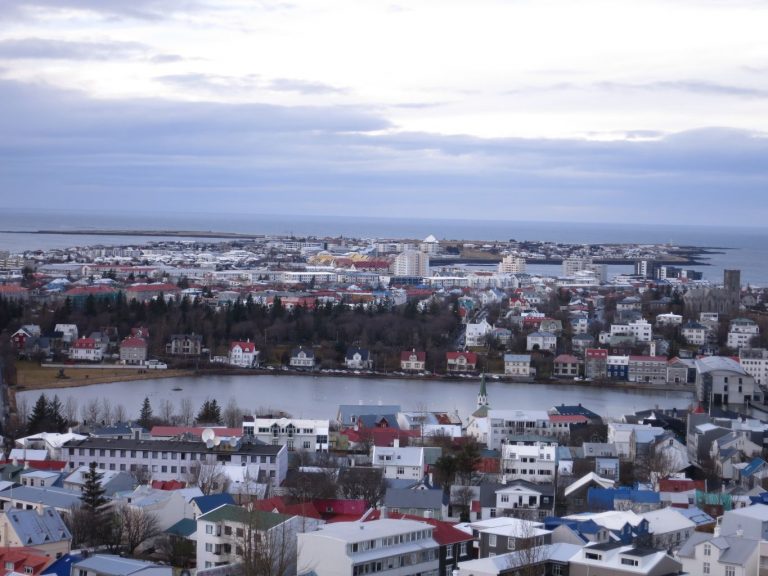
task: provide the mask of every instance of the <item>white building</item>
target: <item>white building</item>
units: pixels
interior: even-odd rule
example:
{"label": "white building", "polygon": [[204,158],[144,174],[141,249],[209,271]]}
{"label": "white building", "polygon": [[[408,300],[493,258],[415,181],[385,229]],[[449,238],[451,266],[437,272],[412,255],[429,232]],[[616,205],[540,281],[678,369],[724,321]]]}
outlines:
{"label": "white building", "polygon": [[103,349],[95,339],[83,337],[73,342],[70,349],[69,356],[71,360],[80,361],[101,362],[103,358]]}
{"label": "white building", "polygon": [[402,447],[398,446],[390,447],[374,446],[372,449],[372,455],[371,462],[372,466],[379,467],[384,469],[384,477],[390,479],[400,479],[421,480],[424,476],[426,471],[425,452],[423,447]]}
{"label": "white building", "polygon": [[550,424],[549,414],[543,410],[489,410],[487,418],[489,422],[488,449],[498,450],[513,437],[528,434],[553,436],[555,431]]}
{"label": "white building", "polygon": [[533,332],[527,336],[527,342],[526,351],[538,350],[547,351],[554,353],[557,347],[557,338],[555,334],[548,332]]}
{"label": "white building", "polygon": [[754,337],[759,335],[759,327],[757,323],[749,319],[743,318],[736,318],[730,322],[730,328],[727,339],[727,347],[734,349],[739,349],[743,347],[750,347],[751,342]]}
{"label": "white building", "polygon": [[251,421],[244,421],[242,427],[244,436],[252,437],[266,444],[275,445],[285,445],[288,451],[298,450],[316,452],[327,452],[329,448],[329,438],[330,420],[320,420],[284,418],[255,418]]}
{"label": "white building", "polygon": [[676,554],[681,563],[685,574],[732,576],[750,576],[761,573],[758,569],[760,553],[759,548],[760,540],[736,535],[720,536],[699,532],[695,532]]}
{"label": "white building", "polygon": [[531,373],[531,355],[505,354],[504,357],[504,373],[507,375],[516,376],[529,377]]}
{"label": "white building", "polygon": [[465,339],[466,346],[475,347],[485,345],[486,338],[488,334],[494,327],[483,318],[479,323],[468,323],[466,326],[465,335],[466,341]]}
{"label": "white building", "polygon": [[410,520],[381,519],[364,522],[341,522],[324,525],[317,531],[298,534],[298,568],[300,572],[311,569],[317,576],[354,576],[381,572],[395,576],[417,575],[428,576],[438,576],[438,545],[433,538],[434,527],[426,523]]}
{"label": "white building", "polygon": [[526,272],[526,259],[515,254],[510,254],[503,257],[502,261],[498,264],[498,270],[500,273],[515,274],[521,274]]}
{"label": "white building", "polygon": [[768,350],[761,348],[740,348],[739,353],[740,364],[746,372],[753,377],[758,385],[760,385],[768,383]]}
{"label": "white building", "polygon": [[682,315],[672,313],[658,314],[655,321],[658,326],[681,326],[683,318]]}
{"label": "white building", "polygon": [[517,438],[511,438],[508,443],[502,445],[501,464],[502,473],[509,479],[520,479],[532,482],[554,482],[557,465],[557,453],[558,443],[553,439],[544,437],[540,438],[525,436]]}
{"label": "white building", "polygon": [[70,344],[78,339],[78,335],[79,335],[77,326],[74,324],[56,324],[54,328],[54,332],[58,332],[62,333],[62,341],[66,344]]}
{"label": "white building", "polygon": [[425,252],[412,250],[405,251],[397,255],[394,261],[393,272],[393,276],[412,276],[425,277],[429,276],[429,254]]}
{"label": "white building", "polygon": [[241,367],[252,367],[256,365],[259,352],[256,351],[255,344],[249,341],[235,341],[230,344],[228,356],[228,363],[231,365]]}
{"label": "white building", "polygon": [[697,322],[688,322],[682,329],[681,333],[688,343],[694,345],[704,345],[707,343],[709,330],[703,325]]}
{"label": "white building", "polygon": [[652,339],[652,327],[648,321],[644,319],[638,319],[638,320],[630,322],[626,324],[612,324],[610,332],[611,337],[615,336],[632,335],[637,342],[650,342]]}
{"label": "white building", "polygon": [[755,381],[755,378],[748,374],[743,366],[738,362],[728,357],[712,356],[695,359],[697,374],[696,384],[698,401],[718,405],[742,405],[748,402],[760,402],[762,395]]}

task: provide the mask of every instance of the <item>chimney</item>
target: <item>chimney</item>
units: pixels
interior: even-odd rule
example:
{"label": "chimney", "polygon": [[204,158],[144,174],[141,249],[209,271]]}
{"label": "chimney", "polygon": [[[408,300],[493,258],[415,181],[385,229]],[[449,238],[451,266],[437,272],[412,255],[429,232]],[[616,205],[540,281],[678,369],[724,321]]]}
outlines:
{"label": "chimney", "polygon": [[388,516],[388,510],[386,506],[382,505],[380,508],[380,519],[386,519]]}
{"label": "chimney", "polygon": [[395,438],[393,441],[393,447],[398,448],[400,447],[400,442],[399,438]]}

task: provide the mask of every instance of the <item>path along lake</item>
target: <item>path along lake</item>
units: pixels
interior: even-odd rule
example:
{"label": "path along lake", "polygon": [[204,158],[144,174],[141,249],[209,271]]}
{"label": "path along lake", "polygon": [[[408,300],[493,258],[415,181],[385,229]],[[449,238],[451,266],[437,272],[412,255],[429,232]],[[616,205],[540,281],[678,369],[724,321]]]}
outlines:
{"label": "path along lake", "polygon": [[[243,411],[252,412],[262,409],[282,410],[297,418],[335,418],[339,404],[399,404],[403,410],[457,411],[464,421],[475,410],[479,379],[453,380],[387,379],[301,375],[234,375],[185,377],[113,383],[71,388],[49,389],[44,392],[51,399],[55,393],[64,404],[70,395],[80,408],[95,399],[101,402],[106,398],[112,406],[122,405],[130,417],[137,417],[144,398],[148,397],[157,415],[164,400],[171,400],[177,413],[182,397],[190,398],[196,412],[206,399],[216,399],[223,407],[232,397]],[[624,414],[655,407],[687,409],[693,400],[693,392],[635,390],[558,384],[506,383],[490,379],[486,382],[490,404],[493,409],[547,409],[559,404],[581,404],[606,418],[619,418]],[[30,408],[42,391],[25,391],[17,393],[17,399],[24,399]]]}

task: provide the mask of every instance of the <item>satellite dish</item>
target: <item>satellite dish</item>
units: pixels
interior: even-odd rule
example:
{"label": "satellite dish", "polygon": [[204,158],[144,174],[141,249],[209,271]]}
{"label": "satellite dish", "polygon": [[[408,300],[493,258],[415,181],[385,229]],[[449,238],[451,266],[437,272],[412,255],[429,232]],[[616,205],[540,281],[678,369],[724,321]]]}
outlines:
{"label": "satellite dish", "polygon": [[211,428],[207,428],[202,431],[201,437],[204,442],[208,442],[209,440],[213,440],[215,436],[215,432]]}
{"label": "satellite dish", "polygon": [[238,439],[237,438],[233,436],[232,438],[231,436],[228,442],[229,442],[230,447],[235,448],[236,448],[238,443]]}
{"label": "satellite dish", "polygon": [[208,439],[205,443],[206,443],[206,448],[210,449],[213,448],[214,445],[214,441],[212,439]]}
{"label": "satellite dish", "polygon": [[214,446],[219,446],[221,443],[221,438],[217,436],[215,438],[214,436],[213,442]]}

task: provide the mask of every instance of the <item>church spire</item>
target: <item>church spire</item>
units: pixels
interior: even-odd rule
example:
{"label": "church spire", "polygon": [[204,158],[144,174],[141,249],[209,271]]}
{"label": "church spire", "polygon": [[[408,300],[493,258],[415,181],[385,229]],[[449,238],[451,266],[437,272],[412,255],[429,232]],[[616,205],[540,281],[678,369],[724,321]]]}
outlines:
{"label": "church spire", "polygon": [[489,405],[487,392],[486,387],[485,373],[482,373],[481,377],[480,390],[478,394],[477,401],[477,407],[479,408],[484,407]]}

